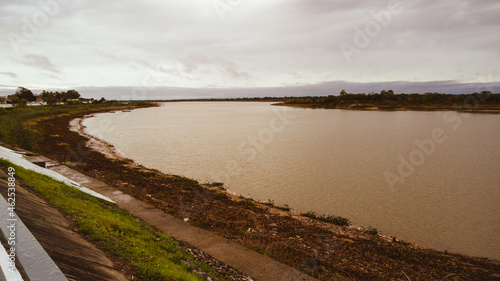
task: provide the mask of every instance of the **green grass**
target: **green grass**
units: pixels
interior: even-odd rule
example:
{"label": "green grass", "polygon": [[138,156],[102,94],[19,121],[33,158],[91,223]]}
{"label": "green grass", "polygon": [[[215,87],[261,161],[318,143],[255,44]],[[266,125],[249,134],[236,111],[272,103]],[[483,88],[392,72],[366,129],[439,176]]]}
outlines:
{"label": "green grass", "polygon": [[67,114],[73,112],[78,112],[96,110],[112,106],[130,107],[133,106],[151,106],[151,103],[137,102],[122,103],[112,102],[105,102],[107,103],[93,104],[81,104],[69,105],[47,106],[34,106],[10,108],[0,108],[0,140],[11,145],[15,145],[28,150],[33,150],[36,148],[35,137],[35,131],[29,128],[27,122],[36,118],[48,116],[56,116],[62,114]]}
{"label": "green grass", "polygon": [[73,220],[83,233],[87,235],[90,239],[99,243],[108,251],[133,266],[141,277],[147,280],[207,280],[195,273],[181,261],[192,261],[199,267],[210,275],[215,276],[221,280],[226,280],[221,276],[216,275],[208,265],[194,260],[178,246],[177,242],[163,233],[136,219],[125,211],[120,209],[114,204],[98,199],[70,186],[43,175],[22,168],[0,158],[0,166],[5,168],[10,167],[15,167],[15,177],[55,206],[69,218]]}

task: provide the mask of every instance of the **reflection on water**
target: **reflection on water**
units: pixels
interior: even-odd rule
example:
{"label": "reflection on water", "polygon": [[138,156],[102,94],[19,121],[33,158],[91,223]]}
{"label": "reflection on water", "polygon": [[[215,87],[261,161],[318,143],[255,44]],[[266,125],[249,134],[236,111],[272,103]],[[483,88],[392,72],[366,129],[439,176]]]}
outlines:
{"label": "reflection on water", "polygon": [[480,256],[500,258],[500,203],[500,115],[478,114],[464,114],[452,112],[403,112],[318,110],[271,106],[267,103],[235,102],[162,103],[162,107],[135,110],[129,113],[102,114],[84,122],[90,133],[114,144],[129,157],[144,165],[169,173],[187,176],[202,181],[223,181],[231,191],[265,201],[270,200],[304,211],[313,210],[319,213],[332,214],[348,217],[357,225],[371,226],[402,239],[441,249]]}

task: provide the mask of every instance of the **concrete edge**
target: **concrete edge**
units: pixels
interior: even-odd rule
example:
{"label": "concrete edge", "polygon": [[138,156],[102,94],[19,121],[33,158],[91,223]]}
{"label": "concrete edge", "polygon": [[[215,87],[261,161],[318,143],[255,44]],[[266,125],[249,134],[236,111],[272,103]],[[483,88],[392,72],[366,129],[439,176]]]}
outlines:
{"label": "concrete edge", "polygon": [[[9,210],[10,206],[2,195],[0,202],[0,214],[1,224],[0,228],[3,235],[6,239],[11,247],[15,249],[15,257],[19,262],[30,281],[42,281],[46,280],[61,281],[66,281],[68,280],[49,256],[36,239],[20,219],[14,211]],[[14,271],[19,274],[17,267]],[[10,278],[6,280],[11,280]]]}

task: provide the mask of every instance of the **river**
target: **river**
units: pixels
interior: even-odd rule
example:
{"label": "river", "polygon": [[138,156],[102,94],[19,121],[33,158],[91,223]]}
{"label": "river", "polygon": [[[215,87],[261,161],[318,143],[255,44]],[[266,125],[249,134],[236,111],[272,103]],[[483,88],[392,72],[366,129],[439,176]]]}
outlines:
{"label": "river", "polygon": [[433,248],[483,257],[500,258],[500,114],[472,114],[447,111],[396,111],[392,112],[309,109],[275,106],[260,102],[169,102],[155,108],[138,109],[131,112],[103,113],[84,121],[87,132],[114,145],[128,157],[140,164],[166,173],[186,176],[204,182],[222,182],[232,192],[264,201],[271,200],[279,205],[284,204],[303,212],[311,210],[321,214],[332,214],[347,217],[356,225],[376,228],[384,234]]}

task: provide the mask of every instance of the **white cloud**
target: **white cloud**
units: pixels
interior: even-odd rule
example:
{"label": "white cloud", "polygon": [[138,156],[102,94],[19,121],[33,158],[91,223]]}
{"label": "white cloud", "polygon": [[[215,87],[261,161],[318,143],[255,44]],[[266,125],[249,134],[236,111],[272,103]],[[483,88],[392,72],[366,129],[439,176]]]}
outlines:
{"label": "white cloud", "polygon": [[[40,3],[29,1],[10,1],[0,7],[0,33],[13,34],[25,40],[16,53],[9,40],[0,41],[0,53],[14,59],[2,59],[4,72],[15,73],[18,77],[3,75],[6,84],[22,84],[28,88],[42,85],[65,86],[140,86],[149,70],[164,74],[161,86],[196,88],[210,85],[223,88],[234,87],[273,87],[283,85],[311,84],[340,80],[358,82],[456,80],[461,81],[478,81],[483,76],[492,76],[494,81],[499,81],[499,22],[500,3],[494,0],[482,1],[463,0],[451,2],[422,0],[418,1],[401,0],[401,12],[392,14],[387,25],[379,23],[380,30],[370,37],[368,44],[350,56],[350,64],[339,46],[343,42],[354,45],[358,29],[365,32],[366,26],[377,22],[374,14],[386,12],[392,0],[376,0],[362,3],[344,0],[317,0],[243,1],[225,14],[222,22],[210,1],[199,0],[173,1],[121,1],[117,2],[72,0],[62,2],[57,13],[47,14],[47,23],[36,26],[36,32],[26,38],[22,33],[43,9]],[[60,0],[46,0],[42,4]]]}

